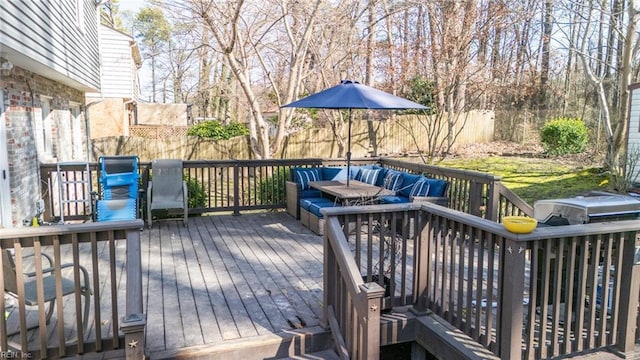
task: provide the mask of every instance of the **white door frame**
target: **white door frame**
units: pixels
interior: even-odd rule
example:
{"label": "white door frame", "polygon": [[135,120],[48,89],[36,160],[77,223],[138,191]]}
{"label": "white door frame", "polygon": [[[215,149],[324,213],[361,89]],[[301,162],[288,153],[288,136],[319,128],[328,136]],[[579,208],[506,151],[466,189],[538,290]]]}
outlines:
{"label": "white door frame", "polygon": [[4,105],[4,91],[0,88],[0,228],[12,228],[12,220],[10,192],[10,180],[8,154]]}

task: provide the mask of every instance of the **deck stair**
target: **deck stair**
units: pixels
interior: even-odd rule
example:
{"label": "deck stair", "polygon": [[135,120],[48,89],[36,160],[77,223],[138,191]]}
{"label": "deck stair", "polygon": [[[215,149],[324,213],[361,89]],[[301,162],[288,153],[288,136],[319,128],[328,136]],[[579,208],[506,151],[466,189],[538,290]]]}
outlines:
{"label": "deck stair", "polygon": [[282,360],[338,360],[339,358],[335,351],[331,350],[325,350],[319,352],[294,356],[281,359]]}
{"label": "deck stair", "polygon": [[416,318],[415,340],[433,356],[438,359],[459,360],[473,360],[488,359],[499,360],[500,358],[485,348],[480,344],[459,330],[437,315],[431,313],[424,316],[420,316]]}
{"label": "deck stair", "polygon": [[148,352],[149,359],[207,359],[214,360],[237,359],[325,359],[339,359],[333,350],[333,343],[331,337],[331,333],[318,326],[296,330],[289,330],[271,334],[220,342],[221,343],[154,352]]}

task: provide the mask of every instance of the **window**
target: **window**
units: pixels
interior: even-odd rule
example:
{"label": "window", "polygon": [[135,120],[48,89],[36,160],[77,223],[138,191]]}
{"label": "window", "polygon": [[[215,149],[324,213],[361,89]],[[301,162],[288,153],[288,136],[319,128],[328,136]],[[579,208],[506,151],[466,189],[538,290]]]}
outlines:
{"label": "window", "polygon": [[35,128],[36,132],[36,141],[38,145],[38,148],[41,154],[41,160],[51,160],[53,157],[53,143],[52,139],[53,119],[53,114],[51,110],[51,97],[41,96],[40,103],[41,101],[41,112],[40,117],[36,116],[36,124]]}
{"label": "window", "polygon": [[74,160],[80,160],[84,158],[83,149],[83,144],[82,140],[83,136],[82,119],[82,115],[80,104],[76,103],[70,102],[70,110],[72,138],[72,156]]}

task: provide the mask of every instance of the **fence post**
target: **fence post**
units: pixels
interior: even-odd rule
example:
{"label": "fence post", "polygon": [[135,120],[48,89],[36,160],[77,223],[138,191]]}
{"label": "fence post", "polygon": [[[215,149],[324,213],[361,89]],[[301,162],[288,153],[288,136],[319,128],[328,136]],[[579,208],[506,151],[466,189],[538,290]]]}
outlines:
{"label": "fence post", "polygon": [[638,316],[638,309],[640,286],[640,259],[636,259],[636,251],[637,247],[636,232],[625,233],[625,240],[623,246],[623,258],[621,278],[621,284],[617,287],[620,289],[619,314],[620,321],[617,336],[618,342],[617,347],[619,351],[624,352],[633,351],[635,347],[636,331],[636,324]]}
{"label": "fence post", "polygon": [[122,318],[120,328],[125,335],[125,353],[126,359],[145,359],[145,337],[146,317],[143,312],[142,289],[142,271],[141,262],[140,229],[129,229],[127,232],[126,247],[127,251],[126,279],[126,301],[125,316]]}
{"label": "fence post", "polygon": [[525,278],[525,258],[526,250],[525,246],[512,239],[505,238],[501,256],[502,260],[501,264],[500,275],[501,296],[498,310],[500,315],[497,333],[499,344],[499,355],[501,359],[508,360],[519,360],[522,356],[522,350],[521,346],[523,329],[523,298]]}
{"label": "fence post", "polygon": [[376,283],[367,283],[360,286],[363,301],[359,303],[366,305],[365,309],[360,308],[357,315],[362,316],[361,321],[363,325],[363,346],[359,359],[379,359],[380,355],[380,318],[382,298],[384,295],[385,289]]}

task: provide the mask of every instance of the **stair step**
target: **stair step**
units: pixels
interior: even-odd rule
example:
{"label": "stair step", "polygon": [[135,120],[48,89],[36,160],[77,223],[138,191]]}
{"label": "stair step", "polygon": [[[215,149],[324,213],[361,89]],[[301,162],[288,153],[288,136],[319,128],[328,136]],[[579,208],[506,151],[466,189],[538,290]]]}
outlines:
{"label": "stair step", "polygon": [[331,350],[326,350],[332,347],[331,332],[317,326],[295,330],[289,330],[277,333],[224,341],[214,344],[210,344],[202,346],[198,345],[185,348],[155,351],[148,352],[149,358],[157,360],[162,359],[197,359],[216,360],[239,359],[325,359],[333,360],[338,358],[335,354],[331,356]]}
{"label": "stair step", "polygon": [[338,355],[332,350],[326,350],[322,351],[313,353],[294,356],[281,359],[282,360],[339,360]]}

